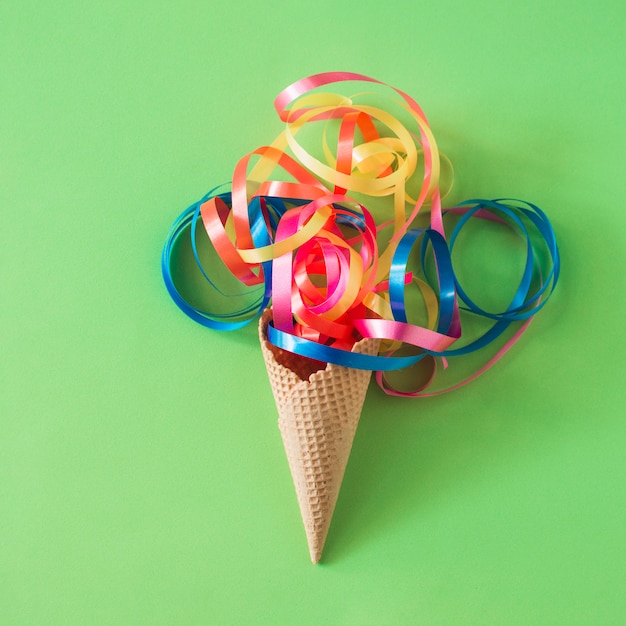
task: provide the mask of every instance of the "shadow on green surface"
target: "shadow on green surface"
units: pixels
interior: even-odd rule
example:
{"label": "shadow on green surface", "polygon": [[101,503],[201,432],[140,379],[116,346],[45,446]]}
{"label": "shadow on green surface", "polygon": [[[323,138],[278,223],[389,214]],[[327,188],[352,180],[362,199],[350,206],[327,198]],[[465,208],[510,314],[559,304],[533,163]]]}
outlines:
{"label": "shadow on green surface", "polygon": [[[525,404],[522,380],[518,394],[513,394],[503,385],[493,402],[487,398],[489,382],[486,378],[470,390],[460,390],[443,396],[421,400],[389,398],[372,385],[364,408],[334,515],[321,564],[332,564],[350,557],[350,553],[368,552],[368,544],[388,544],[391,550],[397,550],[395,535],[400,536],[415,535],[415,545],[405,547],[411,550],[428,539],[425,533],[432,528],[433,517],[445,524],[456,523],[462,514],[467,490],[496,491],[503,474],[517,471],[520,464],[530,463],[542,438],[562,428],[564,416],[556,416],[551,406],[540,412],[531,396]],[[507,394],[515,396],[508,411],[503,411]]]}

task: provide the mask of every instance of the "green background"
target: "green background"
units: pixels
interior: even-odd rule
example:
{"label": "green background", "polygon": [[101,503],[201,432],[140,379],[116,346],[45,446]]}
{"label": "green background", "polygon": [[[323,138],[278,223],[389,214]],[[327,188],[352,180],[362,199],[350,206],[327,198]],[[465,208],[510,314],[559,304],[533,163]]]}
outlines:
{"label": "green background", "polygon": [[[281,2],[6,2],[0,4],[0,206],[2,213],[0,322],[0,624],[51,624],[624,624],[626,612],[624,357],[624,286],[626,218],[623,203],[625,9],[619,0],[530,2]],[[224,335],[197,326],[176,309],[162,286],[158,257],[168,228],[177,214],[215,184],[228,180],[237,160],[281,131],[271,103],[280,90],[300,77],[330,69],[365,73],[406,91],[423,105],[440,146],[456,166],[453,198],[510,196],[535,201],[553,220],[562,253],[563,275],[554,297],[514,350],[486,375],[456,393],[419,401],[388,398],[371,386],[321,565],[311,565],[254,327]]]}

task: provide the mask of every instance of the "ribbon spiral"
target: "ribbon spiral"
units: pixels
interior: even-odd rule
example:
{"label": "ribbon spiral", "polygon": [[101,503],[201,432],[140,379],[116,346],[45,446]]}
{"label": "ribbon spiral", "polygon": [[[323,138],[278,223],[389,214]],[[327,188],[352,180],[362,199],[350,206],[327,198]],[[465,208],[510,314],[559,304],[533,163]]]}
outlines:
{"label": "ribbon spiral", "polygon": [[[201,324],[219,330],[235,330],[256,318],[271,302],[274,318],[268,329],[268,340],[278,347],[315,360],[375,371],[378,384],[389,395],[414,396],[434,395],[460,386],[484,372],[514,344],[549,297],[558,282],[560,260],[554,232],[546,215],[535,204],[511,199],[470,200],[442,210],[441,159],[433,133],[421,108],[411,97],[374,79],[354,73],[326,73],[305,78],[287,87],[275,100],[275,108],[285,128],[271,144],[255,150],[237,162],[229,191],[214,189],[183,212],[172,225],[162,253],[162,272],[168,292],[184,313]],[[522,275],[507,307],[493,312],[477,304],[460,282],[454,250],[469,222],[494,223],[520,237],[525,251]],[[225,313],[208,312],[181,295],[173,274],[173,246],[188,231],[196,264],[213,297],[227,304]],[[440,363],[479,350],[504,335],[513,323],[518,328],[487,364],[463,381],[442,391],[426,392]],[[215,283],[214,268],[203,267],[196,234],[200,224],[222,263],[250,296],[243,306],[230,305],[232,298]],[[427,358],[432,362],[432,375],[408,391],[396,388],[386,373],[411,367]],[[461,319],[474,315],[489,321],[488,329],[461,345]],[[349,96],[321,89],[329,85],[348,82],[368,83],[375,90]],[[360,338],[382,339],[379,355],[370,356],[349,351]],[[408,287],[417,287],[419,315],[409,306]],[[409,261],[414,252],[419,256],[419,268],[412,270]],[[422,323],[408,321],[421,315]]]}

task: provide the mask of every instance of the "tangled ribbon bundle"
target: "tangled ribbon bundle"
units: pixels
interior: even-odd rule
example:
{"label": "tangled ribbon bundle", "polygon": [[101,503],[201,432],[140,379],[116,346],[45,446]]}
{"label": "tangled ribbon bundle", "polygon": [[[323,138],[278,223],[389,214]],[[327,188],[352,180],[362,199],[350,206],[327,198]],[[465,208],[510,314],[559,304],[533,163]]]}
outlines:
{"label": "tangled ribbon bundle", "polygon": [[[162,274],[171,297],[188,316],[209,328],[234,330],[257,318],[271,302],[274,321],[268,326],[268,340],[278,347],[315,360],[375,371],[377,382],[388,395],[431,396],[442,391],[426,392],[440,363],[447,367],[449,359],[474,352],[515,330],[487,364],[447,391],[474,379],[500,358],[517,340],[554,290],[559,274],[559,254],[552,226],[543,211],[532,203],[509,199],[465,201],[447,210],[442,209],[441,156],[423,110],[411,97],[372,78],[353,73],[325,73],[302,79],[279,93],[274,105],[285,128],[271,144],[251,152],[237,163],[229,191],[216,188],[181,214],[170,229],[162,255]],[[455,248],[462,230],[475,220],[500,226],[520,236],[525,252],[522,275],[507,307],[501,311],[488,311],[473,300],[459,281]],[[226,312],[209,312],[185,299],[176,284],[172,267],[174,246],[183,233],[189,233],[195,261],[214,298],[226,304]],[[217,285],[214,269],[203,266],[196,233],[201,225],[219,259],[249,296],[244,305]],[[388,372],[431,362],[427,379],[408,391],[397,388],[389,381]],[[462,320],[474,315],[490,322],[477,336],[460,345]],[[378,89],[349,96],[320,90],[328,85],[356,81]],[[361,338],[381,339],[379,355],[357,354],[350,349]],[[410,306],[409,288],[418,301],[419,315]],[[420,257],[417,269],[410,269],[413,252]],[[408,321],[420,316],[423,322]]]}

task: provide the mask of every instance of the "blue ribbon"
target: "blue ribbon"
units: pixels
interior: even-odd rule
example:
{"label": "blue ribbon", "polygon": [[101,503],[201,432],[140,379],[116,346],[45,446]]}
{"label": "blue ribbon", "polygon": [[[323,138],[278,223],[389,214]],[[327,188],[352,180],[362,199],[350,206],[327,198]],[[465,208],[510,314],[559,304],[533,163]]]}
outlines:
{"label": "blue ribbon", "polygon": [[[482,335],[467,345],[438,353],[426,350],[415,356],[374,356],[339,349],[286,333],[268,325],[268,340],[278,347],[305,357],[353,368],[380,371],[397,370],[412,366],[428,354],[449,358],[464,355],[484,347],[499,337],[513,323],[527,320],[543,308],[556,285],[560,275],[560,257],[553,228],[544,212],[532,203],[507,198],[492,200],[473,199],[460,203],[456,208],[444,212],[444,219],[448,214],[461,212],[461,216],[452,231],[448,244],[442,234],[430,228],[408,230],[399,243],[392,259],[389,278],[390,305],[395,320],[407,323],[405,296],[405,279],[409,257],[415,245],[420,241],[420,263],[425,268],[427,252],[431,249],[435,261],[437,286],[424,273],[424,277],[439,294],[439,314],[436,332],[447,334],[454,323],[457,299],[462,303],[460,310],[493,320],[493,326]],[[509,304],[504,311],[496,312],[487,311],[475,303],[463,288],[455,274],[452,253],[460,233],[472,218],[482,217],[481,213],[489,213],[525,238],[526,259],[521,279]],[[163,278],[169,294],[180,309],[193,320],[207,327],[219,330],[235,330],[248,324],[262,313],[271,300],[272,260],[260,263],[265,285],[258,287],[259,297],[252,303],[224,314],[213,313],[196,308],[186,301],[175,286],[171,271],[172,251],[175,243],[184,232],[189,230],[194,258],[202,275],[212,290],[220,297],[226,299],[254,293],[254,288],[247,292],[229,294],[220,289],[203,266],[197,249],[196,228],[202,203],[216,196],[230,207],[231,192],[216,193],[221,186],[210,191],[200,200],[184,210],[171,227],[163,249],[161,261]],[[298,206],[307,203],[303,200],[268,197],[253,197],[248,206],[252,237],[255,247],[271,245],[280,217],[288,210],[287,204]],[[547,272],[543,271],[537,248],[533,244],[529,227],[533,227],[540,236],[549,256],[550,266]],[[365,230],[365,219],[357,212],[342,206],[341,222],[360,230]],[[539,282],[539,287],[532,291],[533,279]]]}

